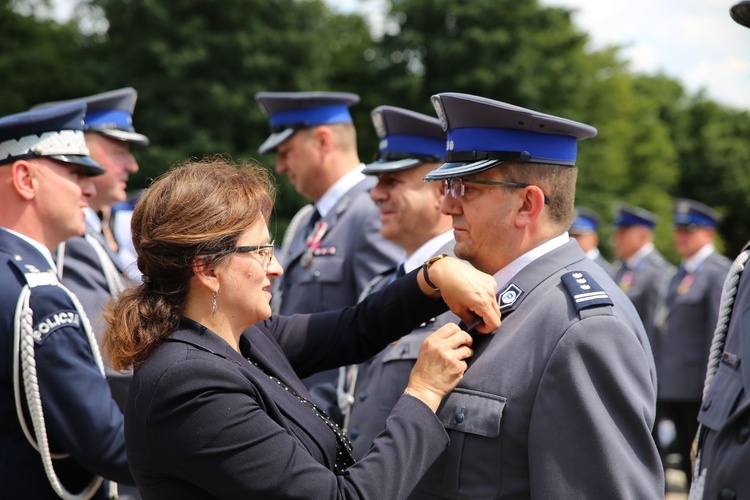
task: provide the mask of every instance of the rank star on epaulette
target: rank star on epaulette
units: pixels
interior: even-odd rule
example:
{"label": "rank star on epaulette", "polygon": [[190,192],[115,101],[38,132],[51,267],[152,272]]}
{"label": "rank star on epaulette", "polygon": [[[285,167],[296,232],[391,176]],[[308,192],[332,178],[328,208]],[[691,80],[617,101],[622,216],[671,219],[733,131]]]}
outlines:
{"label": "rank star on epaulette", "polygon": [[603,305],[613,305],[612,301],[608,295],[600,285],[585,271],[572,271],[562,276],[562,281],[571,297],[573,298],[575,307],[579,311],[586,308]]}

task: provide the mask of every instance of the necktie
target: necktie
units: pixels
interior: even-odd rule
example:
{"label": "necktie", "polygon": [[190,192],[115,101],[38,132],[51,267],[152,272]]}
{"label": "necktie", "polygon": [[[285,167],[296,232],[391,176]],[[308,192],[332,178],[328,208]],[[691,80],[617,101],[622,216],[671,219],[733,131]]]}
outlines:
{"label": "necktie", "polygon": [[396,275],[396,279],[398,279],[402,277],[406,274],[404,265],[403,263],[398,267]]}
{"label": "necktie", "polygon": [[317,209],[315,209],[308,223],[305,233],[305,239],[307,239],[313,231],[317,222],[321,219],[321,215]]}
{"label": "necktie", "polygon": [[666,300],[666,302],[669,306],[674,299],[677,293],[677,289],[684,279],[687,274],[685,267],[681,264],[680,264],[677,271],[670,284]]}

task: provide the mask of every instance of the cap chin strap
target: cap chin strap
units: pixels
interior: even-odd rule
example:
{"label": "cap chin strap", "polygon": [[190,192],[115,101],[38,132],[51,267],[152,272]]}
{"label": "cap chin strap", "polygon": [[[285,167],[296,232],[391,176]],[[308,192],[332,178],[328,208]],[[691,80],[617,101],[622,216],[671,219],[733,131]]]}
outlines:
{"label": "cap chin strap", "polygon": [[[77,494],[70,493],[61,483],[54,469],[52,459],[68,458],[69,454],[54,454],[50,452],[38,381],[35,357],[35,345],[33,335],[33,311],[29,305],[31,290],[27,283],[22,290],[18,300],[14,319],[13,376],[15,404],[20,425],[29,443],[40,453],[45,472],[54,491],[61,498],[68,500],[88,500],[96,493],[103,481],[103,477],[95,475],[83,491]],[[94,359],[104,378],[104,368],[99,349],[88,319],[78,299],[63,285],[56,283],[51,286],[57,286],[66,292],[74,304],[89,342]],[[35,436],[32,436],[22,412],[19,375],[23,378],[25,394]],[[117,484],[110,481],[109,498],[117,498]]]}

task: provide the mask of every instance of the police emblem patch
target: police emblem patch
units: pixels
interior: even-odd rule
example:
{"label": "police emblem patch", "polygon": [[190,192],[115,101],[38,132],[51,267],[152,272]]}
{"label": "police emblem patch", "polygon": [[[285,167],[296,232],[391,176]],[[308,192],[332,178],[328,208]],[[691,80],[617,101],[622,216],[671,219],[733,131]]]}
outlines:
{"label": "police emblem patch", "polygon": [[78,313],[75,311],[61,311],[49,315],[37,323],[34,328],[32,335],[36,343],[42,343],[46,337],[58,329],[70,325],[77,328],[80,327],[80,319]]}
{"label": "police emblem patch", "polygon": [[501,313],[507,310],[513,306],[519,298],[523,295],[524,291],[520,287],[514,283],[511,283],[507,288],[500,293],[499,298],[499,304]]}

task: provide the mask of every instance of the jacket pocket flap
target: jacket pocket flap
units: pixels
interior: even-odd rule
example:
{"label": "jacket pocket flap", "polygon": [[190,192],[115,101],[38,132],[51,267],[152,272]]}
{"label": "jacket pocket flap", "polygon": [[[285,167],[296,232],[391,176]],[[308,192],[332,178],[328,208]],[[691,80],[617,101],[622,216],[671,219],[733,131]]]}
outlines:
{"label": "jacket pocket flap", "polygon": [[495,437],[499,436],[502,416],[507,399],[501,396],[461,388],[457,388],[446,397],[438,413],[438,417],[445,428],[486,437]]}
{"label": "jacket pocket flap", "polygon": [[713,378],[708,392],[701,407],[698,417],[699,422],[710,429],[716,431],[724,424],[735,407],[742,393],[743,389],[741,374],[737,371],[725,365],[720,365],[716,374]]}

